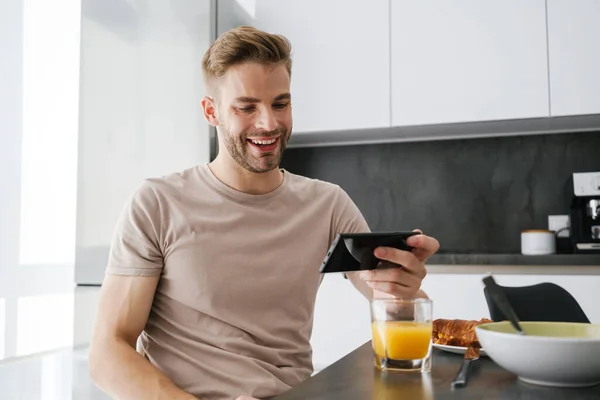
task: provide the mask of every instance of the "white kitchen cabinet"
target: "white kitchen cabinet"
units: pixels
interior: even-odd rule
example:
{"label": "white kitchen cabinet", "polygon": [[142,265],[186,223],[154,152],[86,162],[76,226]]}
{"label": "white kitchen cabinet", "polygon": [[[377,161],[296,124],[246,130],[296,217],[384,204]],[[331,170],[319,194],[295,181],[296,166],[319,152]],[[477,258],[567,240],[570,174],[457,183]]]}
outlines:
{"label": "white kitchen cabinet", "polygon": [[314,321],[311,343],[313,351],[313,362],[315,371],[321,370],[344,356],[371,339],[370,309],[368,300],[359,292],[349,280],[343,278],[342,274],[326,274],[319,289],[315,306]]}
{"label": "white kitchen cabinet", "polygon": [[[425,279],[422,286],[423,289],[433,301],[433,318],[460,319],[480,319],[484,317],[489,318],[489,313],[486,301],[484,296],[482,279],[489,274],[429,274]],[[559,285],[571,293],[579,303],[591,322],[600,324],[600,310],[597,306],[598,302],[598,287],[600,287],[600,275],[543,275],[542,271],[539,275],[495,274],[494,279],[501,286],[526,286],[544,282],[551,282]]]}
{"label": "white kitchen cabinet", "polygon": [[492,0],[488,1],[470,0],[391,0],[391,43],[392,125],[397,126],[528,118],[549,116],[549,106],[545,0]]}
{"label": "white kitchen cabinet", "polygon": [[389,0],[330,0],[326,1],[308,0],[288,0],[224,1],[218,2],[218,33],[223,32],[238,25],[245,24],[273,33],[283,34],[291,41],[293,61],[292,90],[295,133],[386,127],[390,127],[390,105]]}
{"label": "white kitchen cabinet", "polygon": [[596,0],[548,0],[547,3],[551,110],[552,116],[559,116],[585,114],[600,114],[600,2]]}

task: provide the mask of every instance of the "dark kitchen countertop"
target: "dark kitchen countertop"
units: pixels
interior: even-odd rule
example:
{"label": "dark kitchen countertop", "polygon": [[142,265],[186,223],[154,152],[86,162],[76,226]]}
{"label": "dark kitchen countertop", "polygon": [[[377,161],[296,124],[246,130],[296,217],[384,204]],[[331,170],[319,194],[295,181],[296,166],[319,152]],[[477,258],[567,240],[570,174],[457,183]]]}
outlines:
{"label": "dark kitchen countertop", "polygon": [[482,357],[471,365],[468,384],[466,388],[451,390],[450,383],[456,375],[463,361],[463,356],[433,349],[432,373],[424,375],[408,373],[381,373],[374,366],[373,362],[371,341],[289,391],[270,400],[326,400],[384,400],[409,399],[413,400],[426,399],[537,399],[545,400],[564,399],[600,399],[600,385],[591,388],[579,389],[565,389],[536,386],[522,382],[513,374],[503,369],[486,357]]}
{"label": "dark kitchen countertop", "polygon": [[461,253],[439,253],[434,255],[428,260],[428,264],[435,265],[518,265],[537,266],[560,265],[599,266],[600,266],[600,254],[562,254],[531,256],[527,256],[520,254],[503,254]]}

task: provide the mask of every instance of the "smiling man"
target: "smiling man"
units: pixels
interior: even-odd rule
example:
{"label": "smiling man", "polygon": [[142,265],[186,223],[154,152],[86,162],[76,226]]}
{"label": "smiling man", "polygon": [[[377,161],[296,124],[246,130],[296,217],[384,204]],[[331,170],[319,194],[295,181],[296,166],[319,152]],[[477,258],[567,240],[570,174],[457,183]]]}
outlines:
{"label": "smiling man", "polygon": [[[223,34],[209,47],[202,64],[208,95],[202,101],[205,119],[218,130],[220,149],[215,161],[177,173],[144,181],[131,195],[117,224],[100,298],[98,315],[90,350],[90,370],[95,383],[113,397],[121,399],[194,399],[213,400],[263,398],[283,393],[312,375],[310,338],[316,294],[321,281],[319,266],[337,232],[369,232],[369,227],[349,196],[337,185],[293,174],[278,167],[292,131],[291,63],[289,42],[282,36],[268,34],[249,27],[241,27]],[[419,288],[426,273],[424,263],[439,247],[437,240],[422,234],[409,238],[413,253],[383,247],[375,251],[379,258],[404,267],[387,268],[362,275],[350,274],[350,281],[368,300],[375,295],[405,297],[426,296]]]}

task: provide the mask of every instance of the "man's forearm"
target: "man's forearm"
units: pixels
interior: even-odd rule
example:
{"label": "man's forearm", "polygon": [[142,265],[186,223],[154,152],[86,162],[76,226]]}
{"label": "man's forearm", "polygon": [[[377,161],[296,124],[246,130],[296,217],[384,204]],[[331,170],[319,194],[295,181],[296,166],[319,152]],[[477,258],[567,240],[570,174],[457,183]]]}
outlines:
{"label": "man's forearm", "polygon": [[99,344],[93,344],[90,350],[90,369],[93,380],[100,388],[114,398],[126,400],[131,399],[168,400],[196,400],[196,398],[177,387],[170,379],[155,367],[124,340],[115,339]]}

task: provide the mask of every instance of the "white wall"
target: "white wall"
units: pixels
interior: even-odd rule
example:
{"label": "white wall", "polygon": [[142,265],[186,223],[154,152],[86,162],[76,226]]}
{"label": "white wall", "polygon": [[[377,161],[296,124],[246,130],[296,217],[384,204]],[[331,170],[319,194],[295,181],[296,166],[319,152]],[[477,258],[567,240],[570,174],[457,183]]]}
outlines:
{"label": "white wall", "polygon": [[0,3],[0,240],[0,279],[0,283],[10,281],[5,274],[20,273],[35,265],[64,270],[69,266],[72,272],[74,246],[77,125],[78,72],[79,60],[79,8],[76,1],[62,0],[49,3],[42,0],[20,0]]}
{"label": "white wall", "polygon": [[3,291],[3,282],[7,281],[6,276],[8,269],[14,267],[18,261],[19,238],[20,183],[22,118],[21,114],[22,104],[22,36],[23,22],[21,1],[2,1],[0,5],[0,173],[0,298]]}
{"label": "white wall", "polygon": [[[74,231],[74,194],[64,190],[65,183],[75,186],[77,126],[77,88],[79,11],[78,2],[63,0],[50,3],[40,0],[0,1],[0,303],[1,311],[0,356],[12,357],[17,353],[17,326],[24,313],[19,313],[19,302],[25,297],[67,290],[73,281],[74,234],[71,238],[63,236],[64,229]],[[59,146],[58,139],[70,139],[66,146]],[[70,215],[73,223],[67,228]],[[55,220],[59,220],[64,223],[58,226]],[[71,208],[62,206],[69,203]],[[74,101],[64,101],[66,97]],[[47,190],[50,185],[54,190]]]}
{"label": "white wall", "polygon": [[116,220],[129,194],[144,178],[169,174],[209,160],[209,128],[202,115],[200,102],[204,92],[201,71],[201,59],[209,44],[209,1],[160,0],[144,3],[143,7],[135,3],[100,0],[83,0],[82,32],[77,236],[76,281],[80,283],[100,283],[103,277],[111,238]]}

